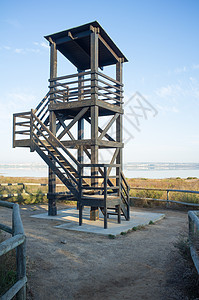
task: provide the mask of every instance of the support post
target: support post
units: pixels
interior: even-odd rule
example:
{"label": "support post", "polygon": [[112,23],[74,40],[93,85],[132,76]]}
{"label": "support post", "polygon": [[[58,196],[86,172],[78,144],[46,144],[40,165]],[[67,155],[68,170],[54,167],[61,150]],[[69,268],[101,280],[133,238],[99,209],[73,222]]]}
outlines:
{"label": "support post", "polygon": [[[78,97],[78,101],[82,101],[83,99],[84,85],[84,81],[83,83],[84,76],[82,75],[78,75],[78,92],[79,96]],[[78,120],[78,140],[80,140],[84,139],[84,119],[83,117]],[[83,163],[83,146],[79,146],[78,151],[78,161],[81,163]],[[82,71],[84,70],[79,70],[78,68],[78,73],[84,72]]]}
{"label": "support post", "polygon": [[[51,39],[50,46],[50,79],[53,79],[57,77],[57,52],[56,45]],[[57,192],[56,191],[56,176],[51,168],[49,168],[48,185],[48,192],[49,194]],[[50,199],[48,199],[48,215],[53,216],[57,215],[57,213],[56,200],[50,197]],[[56,137],[56,117],[55,113],[51,110],[49,120],[50,126],[50,130]],[[54,90],[53,86],[55,82],[50,82],[50,89],[51,93]],[[52,94],[51,94],[50,99],[51,102],[54,95]]]}
{"label": "support post", "polygon": [[104,229],[107,229],[107,167],[104,167]]}
{"label": "support post", "polygon": [[[120,198],[121,196],[121,172],[123,168],[122,157],[122,148],[119,148],[118,154],[116,158],[116,164],[118,164],[121,166],[117,167],[116,168],[116,175],[118,176],[116,181],[116,185],[119,186],[118,195]],[[123,138],[122,134],[123,128],[123,116],[124,115],[120,114],[117,119],[116,122],[116,141],[122,143]],[[116,63],[116,80],[120,82],[122,85],[122,62],[120,58],[119,62]],[[122,101],[122,88],[121,86],[117,86],[121,89],[119,90],[117,98],[121,103]],[[119,107],[123,105],[120,103],[118,103]]]}
{"label": "support post", "polygon": [[[96,104],[96,102],[98,98],[98,90],[97,86],[98,76],[96,72],[98,71],[98,61],[99,57],[98,52],[98,37],[97,28],[93,28],[93,32],[91,33],[91,37],[90,41],[91,41],[90,47],[91,51],[91,63],[90,61],[91,69],[91,98]],[[98,137],[98,107],[99,106],[95,105],[91,107],[91,139],[92,143],[91,150],[91,164],[97,164],[98,162],[98,147],[97,143]],[[90,220],[95,220],[99,219],[99,212],[98,207],[91,207],[90,216]],[[91,175],[93,176],[97,176],[98,172],[98,168],[96,167],[92,167],[91,170]],[[98,184],[98,179],[96,178],[92,178],[91,183],[92,186],[96,187]]]}

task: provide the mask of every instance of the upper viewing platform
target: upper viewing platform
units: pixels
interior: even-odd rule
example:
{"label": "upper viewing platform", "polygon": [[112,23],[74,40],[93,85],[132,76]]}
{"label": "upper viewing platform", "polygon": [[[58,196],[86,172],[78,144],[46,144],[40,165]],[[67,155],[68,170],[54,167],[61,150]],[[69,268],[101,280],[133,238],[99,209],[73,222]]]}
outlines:
{"label": "upper viewing platform", "polygon": [[116,64],[119,61],[124,62],[128,61],[120,50],[97,21],[95,21],[90,23],[86,24],[60,32],[46,36],[45,37],[50,43],[54,42],[56,44],[56,48],[75,66],[80,70],[86,70],[91,69],[91,33],[96,31],[98,35],[99,41],[99,54],[98,67],[102,68],[105,66]]}

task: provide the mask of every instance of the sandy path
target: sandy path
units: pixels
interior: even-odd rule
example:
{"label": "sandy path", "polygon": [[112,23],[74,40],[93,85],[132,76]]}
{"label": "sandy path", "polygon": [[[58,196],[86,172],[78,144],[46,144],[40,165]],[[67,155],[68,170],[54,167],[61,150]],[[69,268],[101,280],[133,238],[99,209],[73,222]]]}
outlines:
{"label": "sandy path", "polygon": [[[185,212],[157,209],[151,211],[166,213],[166,218],[155,225],[148,226],[144,229],[113,239],[107,237],[90,234],[57,229],[52,226],[62,223],[59,221],[30,218],[30,215],[45,211],[48,207],[44,205],[39,206],[26,206],[22,207],[21,213],[24,226],[27,237],[27,245],[28,267],[27,271],[29,291],[29,299],[61,299],[133,299],[137,300],[146,299],[184,299],[178,296],[178,287],[168,283],[168,276],[174,267],[173,257],[177,254],[177,250],[174,246],[174,242],[178,239],[180,233],[187,233],[187,213]],[[8,219],[4,209],[0,208],[0,222],[6,223]]]}

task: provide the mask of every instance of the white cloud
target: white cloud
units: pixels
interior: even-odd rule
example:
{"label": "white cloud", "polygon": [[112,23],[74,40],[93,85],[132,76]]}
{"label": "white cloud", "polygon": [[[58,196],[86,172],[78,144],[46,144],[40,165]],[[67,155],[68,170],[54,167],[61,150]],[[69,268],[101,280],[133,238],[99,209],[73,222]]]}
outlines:
{"label": "white cloud", "polygon": [[37,46],[38,47],[46,48],[49,49],[49,47],[48,43],[43,41],[43,42],[38,43],[40,42],[34,42],[33,44]]}
{"label": "white cloud", "polygon": [[176,73],[182,73],[187,72],[187,68],[188,67],[184,66],[180,68],[177,68],[173,71]]}
{"label": "white cloud", "polygon": [[48,48],[49,50],[49,46],[48,43],[44,42],[40,42],[42,43],[40,45],[44,48]]}
{"label": "white cloud", "polygon": [[24,49],[20,48],[16,48],[14,51],[15,53],[20,54],[24,54],[25,53]]}
{"label": "white cloud", "polygon": [[11,47],[7,46],[3,46],[4,49],[7,50],[11,50]]}
{"label": "white cloud", "polygon": [[183,94],[184,92],[179,84],[170,84],[172,85],[168,85],[164,87],[162,87],[160,88],[155,91],[156,95],[160,97],[161,98],[175,97]]}
{"label": "white cloud", "polygon": [[195,64],[191,67],[194,69],[199,69],[199,64]]}
{"label": "white cloud", "polygon": [[172,113],[179,113],[179,109],[174,106],[169,106],[157,104],[157,107],[158,111],[163,111],[165,113],[169,113],[167,112]]}

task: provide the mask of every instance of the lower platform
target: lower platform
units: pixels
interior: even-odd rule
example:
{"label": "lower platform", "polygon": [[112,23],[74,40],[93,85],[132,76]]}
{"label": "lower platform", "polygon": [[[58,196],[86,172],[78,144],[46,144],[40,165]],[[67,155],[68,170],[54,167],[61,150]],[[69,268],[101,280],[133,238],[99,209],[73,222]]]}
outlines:
{"label": "lower platform", "polygon": [[104,224],[104,220],[103,215],[100,210],[99,216],[99,220],[95,221],[90,221],[90,207],[85,207],[83,211],[83,222],[82,226],[79,226],[79,211],[75,208],[71,208],[67,209],[59,210],[57,216],[50,216],[49,217],[47,213],[35,215],[31,216],[35,218],[48,219],[58,220],[65,222],[60,225],[55,226],[56,228],[75,231],[90,233],[105,235],[113,235],[115,236],[132,229],[134,227],[149,225],[149,223],[154,223],[164,218],[166,216],[160,213],[142,212],[138,212],[130,211],[130,221],[127,221],[123,218],[121,218],[121,224],[117,224],[117,216],[111,215],[108,219],[108,228],[106,229],[103,228]]}

